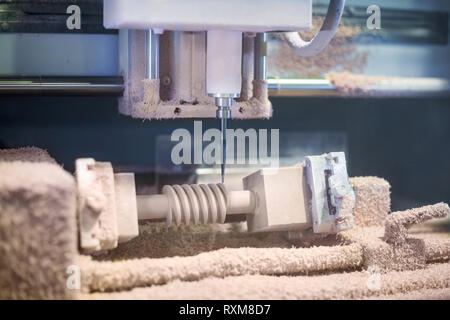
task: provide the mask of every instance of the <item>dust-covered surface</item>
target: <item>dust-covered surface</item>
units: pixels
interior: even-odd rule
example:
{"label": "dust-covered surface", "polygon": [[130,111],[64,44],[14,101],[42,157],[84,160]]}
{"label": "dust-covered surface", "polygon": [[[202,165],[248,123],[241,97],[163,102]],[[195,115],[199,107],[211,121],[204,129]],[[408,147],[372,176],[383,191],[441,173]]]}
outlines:
{"label": "dust-covered surface", "polygon": [[[390,208],[389,183],[382,179],[373,177],[351,178],[357,199],[354,211],[356,228],[333,235],[315,235],[307,232],[297,237],[281,232],[261,234],[247,234],[245,223],[199,226],[166,227],[161,223],[145,223],[140,225],[140,236],[105,255],[76,257],[76,191],[73,177],[56,164],[45,163],[48,154],[37,149],[25,149],[23,153],[10,151],[6,161],[0,162],[0,275],[0,298],[72,298],[75,291],[67,290],[67,267],[76,265],[81,268],[83,292],[77,297],[87,299],[360,299],[372,298],[393,299],[448,299],[450,283],[450,242],[448,223],[430,222],[424,225],[415,225],[429,218],[444,217],[449,213],[448,205],[442,203],[388,215]],[[27,159],[35,160],[39,163],[29,163]],[[385,241],[390,239],[399,239],[402,241]],[[112,292],[98,293],[103,290]]]}
{"label": "dust-covered surface", "polygon": [[[122,102],[120,111],[135,118],[149,119],[200,118],[215,118],[217,108],[214,104],[214,99],[209,97],[204,97],[203,99],[199,99],[194,103],[185,103],[178,99],[162,101],[159,96],[160,79],[144,79],[142,88],[143,93],[138,95],[143,97],[141,100],[136,97],[130,103]],[[272,117],[272,106],[268,98],[267,82],[263,80],[252,80],[253,90],[253,94],[248,100],[244,100],[235,101],[231,107],[232,119],[257,119],[262,118],[264,119]]]}
{"label": "dust-covered surface", "polygon": [[[49,163],[14,161],[16,162],[0,162],[0,299],[59,299],[72,297],[73,291],[67,290],[66,286],[67,268],[74,264],[77,253],[76,218],[76,195],[74,178],[57,165]],[[41,157],[44,153],[38,153]]]}
{"label": "dust-covered surface", "polygon": [[356,228],[342,232],[340,235],[344,241],[351,243],[359,243],[363,248],[363,264],[364,268],[376,267],[383,271],[394,270],[406,270],[422,268],[426,265],[426,259],[423,242],[419,240],[413,239],[399,246],[393,245],[388,243],[383,240],[384,232],[384,228],[380,227],[368,227],[366,228]]}
{"label": "dust-covered surface", "polygon": [[354,211],[354,219],[355,225],[362,227],[375,226],[384,226],[386,218],[390,210],[391,201],[390,194],[390,184],[385,180],[381,178],[367,176],[369,177],[354,177],[349,179],[355,191],[356,201]]}
{"label": "dust-covered surface", "polygon": [[[134,118],[149,119],[198,118],[215,118],[217,108],[214,103],[214,98],[207,95],[205,88],[205,81],[204,74],[195,80],[200,72],[206,65],[205,47],[193,45],[192,52],[182,51],[176,54],[186,54],[185,58],[191,63],[197,65],[195,71],[183,73],[176,73],[175,69],[171,68],[177,78],[176,81],[172,79],[161,70],[161,79],[147,79],[145,73],[146,60],[145,55],[145,33],[141,30],[133,30],[130,34],[131,47],[129,64],[125,67],[128,72],[121,71],[125,82],[124,96],[119,100],[119,112]],[[253,74],[253,46],[246,45],[253,40],[244,38],[243,79],[243,93],[240,98],[235,100],[231,108],[231,115],[233,119],[263,119],[270,118],[272,114],[272,106],[268,98],[267,81],[254,79]],[[162,65],[174,63],[182,64],[186,61],[171,61],[170,55],[160,57]],[[195,62],[191,61],[188,57],[192,53],[195,57]],[[161,46],[167,45],[163,36]],[[189,87],[190,94],[188,95],[184,86]],[[174,84],[175,82],[182,83],[183,85]],[[202,40],[206,41],[206,35]]]}
{"label": "dust-covered surface", "polygon": [[429,265],[424,269],[404,272],[394,271],[384,274],[362,271],[324,275],[291,277],[287,276],[274,277],[259,275],[250,275],[234,277],[228,277],[223,279],[211,278],[193,282],[175,281],[166,285],[141,288],[115,293],[99,293],[88,295],[82,295],[81,298],[88,299],[196,299],[200,300],[211,299],[360,299],[372,297],[400,294],[419,290],[440,289],[448,289],[450,285],[450,267],[449,263]]}
{"label": "dust-covered surface", "polygon": [[111,261],[138,258],[158,258],[180,256],[191,256],[204,252],[227,248],[251,247],[256,248],[291,248],[293,245],[284,234],[279,232],[259,234],[251,234],[247,233],[246,223],[198,225],[182,225],[178,226],[174,225],[167,227],[165,223],[144,223],[139,226],[139,237],[121,245],[107,254],[96,256],[95,260]]}
{"label": "dust-covered surface", "polygon": [[345,241],[352,243],[358,243],[363,247],[364,263],[364,267],[367,268],[374,266],[384,271],[393,270],[405,270],[423,268],[427,262],[446,261],[449,259],[450,251],[450,239],[443,237],[435,236],[421,237],[417,235],[411,235],[407,233],[407,227],[424,221],[428,219],[445,217],[450,214],[450,210],[447,204],[440,203],[430,206],[426,206],[401,212],[395,212],[387,216],[385,223],[385,227],[374,226],[368,227],[357,227],[353,229],[342,232],[339,236]]}
{"label": "dust-covered surface", "polygon": [[9,149],[0,149],[0,161],[9,162],[15,161],[32,162],[43,162],[56,164],[56,161],[51,157],[47,151],[39,148],[33,147],[23,147],[25,148]]}
{"label": "dust-covered surface", "polygon": [[[448,288],[450,268],[447,262],[450,257],[450,239],[440,236],[435,238],[433,231],[422,237],[417,234],[409,237],[401,244],[387,243],[384,238],[386,221],[390,211],[390,185],[386,180],[375,177],[358,177],[350,179],[356,193],[355,228],[340,233],[336,236],[313,235],[310,231],[295,238],[286,233],[248,234],[244,223],[222,225],[166,227],[162,224],[144,224],[140,226],[140,236],[129,243],[123,245],[106,255],[94,257],[94,261],[87,259],[83,261],[85,273],[84,287],[86,291],[119,291],[114,293],[82,295],[82,298],[157,299],[332,299],[336,298],[359,299],[380,295],[384,298],[411,291]],[[395,286],[374,291],[365,284],[371,276],[370,272],[375,272]],[[435,206],[413,210],[430,213]],[[230,291],[219,289],[223,286],[231,287]],[[309,288],[299,292],[298,287]],[[239,284],[240,291],[235,293],[236,288]],[[438,262],[446,262],[440,265],[432,264]]]}
{"label": "dust-covered surface", "polygon": [[[141,244],[147,243],[148,247],[141,247],[135,251],[148,256],[161,256],[168,251],[170,255],[187,248],[182,257],[155,259],[146,258],[126,260],[121,262],[107,262],[108,259],[120,260],[121,253],[132,258],[133,250],[128,249],[97,258],[107,261],[100,262],[85,259],[82,264],[87,277],[83,280],[86,291],[93,291],[92,295],[84,294],[80,298],[109,299],[320,299],[361,299],[380,295],[384,298],[394,297],[398,294],[433,289],[426,294],[443,296],[433,290],[449,287],[450,266],[448,262],[450,255],[450,240],[445,237],[434,237],[430,235],[410,237],[399,246],[384,241],[384,228],[379,226],[359,227],[341,233],[336,237],[301,237],[295,242],[281,233],[259,236],[244,234],[245,228],[240,224],[224,226],[184,227],[167,231],[157,249],[149,250],[151,241],[161,237],[163,227],[157,228],[153,225],[141,226],[141,229],[147,229],[147,237]],[[385,288],[373,291],[370,282],[374,272],[388,283]],[[294,283],[309,290],[299,293],[295,288],[283,290]],[[216,291],[222,286],[234,288],[217,295]],[[276,246],[303,246],[307,248],[280,249]],[[239,249],[218,249],[227,243]],[[238,248],[251,242],[255,248]],[[200,242],[210,243],[192,250]],[[119,291],[102,294],[97,291]],[[365,181],[382,182],[370,178]],[[165,242],[166,249],[159,247]],[[238,284],[241,290],[235,293]],[[439,265],[429,263],[445,262]],[[195,253],[194,257],[185,253]],[[310,274],[306,278],[300,274]],[[176,239],[173,243],[168,239]],[[260,249],[265,246],[272,248]],[[360,272],[350,272],[356,269]]]}

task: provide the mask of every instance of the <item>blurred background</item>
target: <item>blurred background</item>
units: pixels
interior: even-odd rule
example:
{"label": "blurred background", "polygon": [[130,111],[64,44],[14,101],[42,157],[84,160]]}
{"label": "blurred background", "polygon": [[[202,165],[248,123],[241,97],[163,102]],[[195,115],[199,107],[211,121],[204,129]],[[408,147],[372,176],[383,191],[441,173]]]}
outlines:
{"label": "blurred background", "polygon": [[[332,44],[319,56],[312,58],[299,58],[279,34],[270,34],[268,46],[268,75],[274,116],[268,120],[236,120],[230,122],[230,128],[280,129],[280,156],[282,165],[291,165],[303,160],[303,156],[341,150],[346,152],[350,176],[375,175],[386,179],[392,184],[392,211],[450,200],[450,73],[449,18],[450,2],[446,0],[371,0],[348,0],[342,24]],[[193,120],[177,120],[143,121],[119,114],[117,96],[113,94],[54,96],[0,94],[0,148],[35,146],[45,149],[69,171],[73,171],[75,158],[88,157],[112,162],[117,170],[137,172],[137,183],[158,189],[167,182],[196,180],[201,172],[192,167],[171,165],[167,140],[174,129],[183,128],[193,131]],[[114,30],[105,30],[101,25],[102,1],[70,1],[83,4],[82,20],[87,27],[69,32],[61,22],[66,19],[67,1],[0,1],[0,84],[11,77],[90,76],[102,77],[115,83],[118,73],[118,35]],[[301,33],[306,37],[314,35],[328,6],[328,1],[314,0],[314,30]],[[374,4],[381,8],[381,30],[367,29],[367,8]],[[217,128],[217,119],[203,119],[203,129]]]}

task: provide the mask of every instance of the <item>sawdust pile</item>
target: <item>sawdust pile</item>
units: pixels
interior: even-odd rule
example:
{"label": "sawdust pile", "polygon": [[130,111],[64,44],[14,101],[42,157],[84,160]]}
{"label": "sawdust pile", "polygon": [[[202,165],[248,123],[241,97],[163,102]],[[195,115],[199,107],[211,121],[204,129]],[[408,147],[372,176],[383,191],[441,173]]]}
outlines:
{"label": "sawdust pile", "polygon": [[450,209],[448,205],[444,203],[438,203],[438,204],[426,206],[420,208],[416,208],[400,212],[393,213],[387,218],[385,226],[385,241],[395,244],[401,244],[406,241],[408,234],[408,229],[412,226],[434,218],[446,218],[450,213]]}
{"label": "sawdust pile", "polygon": [[258,275],[250,275],[235,277],[229,277],[222,279],[210,278],[194,282],[175,281],[163,286],[155,286],[147,288],[138,288],[128,291],[113,293],[100,293],[81,296],[87,299],[196,299],[200,300],[213,299],[359,299],[412,292],[416,290],[445,289],[450,288],[450,268],[448,263],[430,265],[422,270],[400,272],[392,271],[385,274],[371,273],[365,271],[327,275],[290,277],[286,276],[274,277]]}
{"label": "sawdust pile", "polygon": [[436,262],[449,261],[450,259],[450,239],[442,239],[433,237],[426,239],[422,239],[425,249],[425,253],[426,259],[428,263],[432,262]]}
{"label": "sawdust pile", "polygon": [[356,228],[342,232],[339,236],[345,241],[352,243],[357,243],[361,245],[363,249],[363,267],[366,269],[373,267],[377,268],[383,271],[396,270],[408,270],[422,268],[426,265],[426,258],[424,252],[423,242],[411,240],[401,246],[395,246],[383,241],[384,227],[366,227],[364,228]]}
{"label": "sawdust pile", "polygon": [[[222,278],[226,277],[258,274],[263,275],[280,275],[299,274],[336,271],[347,271],[363,267],[367,270],[375,270],[380,273],[395,271],[404,271],[425,268],[427,262],[446,261],[450,258],[450,239],[423,239],[410,237],[401,243],[389,243],[384,240],[384,227],[373,226],[369,227],[359,227],[339,233],[340,245],[295,249],[267,248],[263,249],[251,248],[223,249],[201,253],[195,256],[166,258],[160,259],[134,259],[118,262],[103,262],[87,260],[82,260],[85,287],[87,291],[113,291],[166,283],[178,280],[196,281],[209,277]],[[422,222],[425,217],[442,217],[447,215],[450,211],[447,205],[443,204],[435,205],[393,214],[404,218],[400,221],[409,221],[406,216],[415,213],[415,222]],[[434,213],[439,210],[439,214]]]}
{"label": "sawdust pile", "polygon": [[[161,224],[140,225],[141,233],[140,237],[102,257],[96,258],[105,262],[85,261],[86,286],[90,291],[118,290],[182,280],[195,281],[211,276],[219,278],[252,274],[284,275],[341,270],[347,271],[362,267],[369,269],[374,268],[380,272],[401,271],[426,267],[426,262],[447,261],[450,254],[450,239],[428,239],[410,238],[401,245],[394,245],[384,241],[384,227],[390,208],[390,184],[383,179],[372,177],[359,177],[350,179],[355,191],[357,202],[354,212],[358,227],[341,233],[337,237],[331,237],[300,239],[296,242],[282,233],[274,233],[255,235],[245,233],[245,224],[171,227],[167,229]],[[125,259],[152,257],[172,257],[177,255],[188,256],[159,259],[137,259],[120,262],[109,262]],[[434,205],[417,210],[428,216],[437,216],[428,212],[433,211]],[[342,255],[344,250],[350,250],[343,255],[348,259],[345,263],[331,253],[338,252]],[[306,242],[310,248],[306,249],[279,249],[295,246],[305,246]],[[437,204],[438,208],[444,209],[443,204]],[[330,245],[327,247],[313,247],[318,245]],[[218,250],[225,247],[240,248]],[[344,244],[355,245],[350,247]],[[254,248],[241,248],[245,246]]]}
{"label": "sawdust pile", "polygon": [[384,226],[386,218],[390,210],[391,201],[390,198],[390,184],[384,179],[376,177],[354,177],[349,179],[355,191],[356,202],[353,214],[354,214],[354,221],[357,226],[365,227],[372,226]]}
{"label": "sawdust pile", "polygon": [[196,225],[182,225],[178,226],[174,225],[167,227],[165,223],[145,223],[139,225],[139,236],[129,242],[122,244],[117,248],[104,255],[93,257],[97,260],[108,260],[112,261],[128,259],[143,258],[159,258],[179,256],[191,256],[204,252],[227,248],[251,247],[256,248],[264,248],[268,247],[279,248],[289,248],[293,245],[283,234],[278,232],[257,234],[251,234],[247,233],[246,223]]}
{"label": "sawdust pile", "polygon": [[371,89],[370,86],[382,84],[381,83],[386,80],[390,80],[394,79],[382,76],[368,76],[361,74],[354,74],[350,72],[332,72],[325,75],[332,85],[334,85],[339,93],[346,96],[373,96],[377,94],[375,90]]}
{"label": "sawdust pile", "polygon": [[[347,26],[341,23],[334,37],[328,46],[319,54],[313,57],[301,57],[296,52],[286,41],[277,41],[272,44],[273,48],[269,51],[268,60],[268,69],[272,73],[268,76],[276,78],[280,77],[309,78],[320,78],[325,74],[333,70],[338,71],[361,72],[367,61],[367,52],[357,51],[356,47],[353,43],[354,38],[361,32],[361,27]],[[323,18],[317,17],[313,17],[313,28],[310,30],[299,32],[304,40],[310,40],[319,30],[322,25]],[[282,40],[284,36],[280,35],[278,39]]]}
{"label": "sawdust pile", "polygon": [[83,277],[83,283],[91,291],[103,291],[120,290],[165,283],[176,280],[194,281],[210,277],[220,278],[250,274],[270,275],[305,274],[313,272],[353,270],[362,263],[362,254],[361,247],[356,244],[346,246],[322,247],[293,249],[269,248],[260,249],[254,248],[222,249],[188,257],[177,257],[158,259],[142,259],[113,262],[81,261],[81,265]]}
{"label": "sawdust pile", "polygon": [[352,243],[358,243],[363,247],[364,265],[365,268],[376,267],[382,270],[405,270],[423,268],[427,262],[442,261],[448,260],[450,253],[450,239],[441,239],[437,238],[423,239],[407,234],[407,227],[434,218],[441,218],[450,215],[450,209],[447,204],[440,203],[430,206],[426,206],[401,212],[395,212],[388,216],[386,220],[386,227],[359,227],[342,232],[339,236],[345,241]]}

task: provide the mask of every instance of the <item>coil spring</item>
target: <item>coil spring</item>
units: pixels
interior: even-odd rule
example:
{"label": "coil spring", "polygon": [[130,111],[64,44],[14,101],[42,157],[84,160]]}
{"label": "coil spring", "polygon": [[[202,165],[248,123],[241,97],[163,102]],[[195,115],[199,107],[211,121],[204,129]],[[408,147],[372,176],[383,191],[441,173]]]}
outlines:
{"label": "coil spring", "polygon": [[167,225],[174,223],[179,226],[182,223],[188,225],[192,223],[196,224],[200,223],[204,224],[211,223],[224,223],[226,217],[227,203],[227,192],[224,184],[213,184],[189,185],[186,184],[182,185],[177,185],[169,186],[167,185],[163,187],[163,193],[168,195],[170,211],[166,218]]}

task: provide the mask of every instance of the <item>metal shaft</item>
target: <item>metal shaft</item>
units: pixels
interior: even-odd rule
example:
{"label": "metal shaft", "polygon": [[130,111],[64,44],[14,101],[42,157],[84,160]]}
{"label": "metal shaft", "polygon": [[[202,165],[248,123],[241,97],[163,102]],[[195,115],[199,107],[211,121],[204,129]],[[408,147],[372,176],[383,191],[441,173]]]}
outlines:
{"label": "metal shaft", "polygon": [[146,79],[159,79],[159,59],[160,61],[159,52],[159,45],[160,47],[159,39],[159,35],[152,30],[148,30],[146,33]]}
{"label": "metal shaft", "polygon": [[24,94],[39,95],[115,95],[119,96],[123,94],[124,86],[122,77],[104,77],[88,76],[84,77],[80,76],[2,76],[0,79],[0,95],[24,95]]}
{"label": "metal shaft", "polygon": [[254,80],[266,80],[267,76],[267,33],[258,33],[255,38],[254,47]]}

